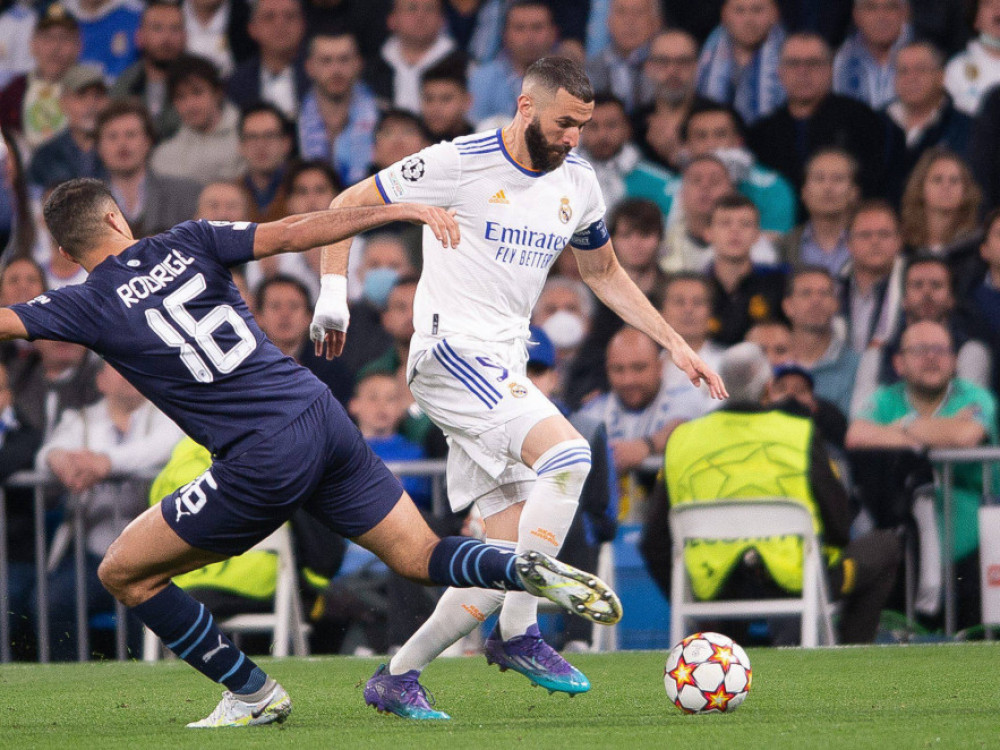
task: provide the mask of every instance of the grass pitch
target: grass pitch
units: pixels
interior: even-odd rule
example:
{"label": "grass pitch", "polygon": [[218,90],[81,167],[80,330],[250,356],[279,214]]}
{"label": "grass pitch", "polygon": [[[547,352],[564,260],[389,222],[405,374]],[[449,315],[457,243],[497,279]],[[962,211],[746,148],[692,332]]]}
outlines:
{"label": "grass pitch", "polygon": [[0,666],[0,748],[78,750],[145,747],[214,748],[394,748],[401,750],[468,748],[607,748],[769,748],[992,748],[1000,747],[1000,644],[961,644],[957,645],[873,647],[824,650],[751,650],[753,691],[733,715],[684,716],[666,700],[661,681],[665,652],[638,652],[573,656],[594,686],[590,693],[573,698],[531,687],[523,677],[487,667],[483,658],[441,660],[429,666],[423,682],[437,697],[437,706],[454,717],[449,722],[414,722],[378,714],[363,704],[362,687],[378,663],[370,659],[326,658],[261,661],[293,697],[293,716],[282,726],[227,730],[187,730],[183,724],[209,714],[221,692],[182,662],[39,665],[20,664]]}

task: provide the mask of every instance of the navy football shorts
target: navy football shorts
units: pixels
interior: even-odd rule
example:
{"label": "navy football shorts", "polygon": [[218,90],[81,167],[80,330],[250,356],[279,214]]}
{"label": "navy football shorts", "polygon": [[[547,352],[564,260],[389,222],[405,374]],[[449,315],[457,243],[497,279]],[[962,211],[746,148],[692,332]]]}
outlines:
{"label": "navy football shorts", "polygon": [[160,504],[165,521],[185,542],[194,547],[226,555],[240,554],[271,534],[301,507],[342,536],[354,538],[374,528],[392,509],[402,496],[402,485],[373,452],[337,400],[329,392],[316,400],[310,407],[286,427],[237,456],[218,460],[203,475],[165,497]]}

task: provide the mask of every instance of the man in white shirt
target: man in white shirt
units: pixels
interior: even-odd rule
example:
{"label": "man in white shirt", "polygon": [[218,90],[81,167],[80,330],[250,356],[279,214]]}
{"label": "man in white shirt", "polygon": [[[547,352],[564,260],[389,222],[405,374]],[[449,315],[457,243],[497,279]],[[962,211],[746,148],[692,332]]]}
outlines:
{"label": "man in white shirt", "polygon": [[975,21],[975,29],[980,35],[968,43],[965,51],[958,54],[949,62],[945,70],[945,85],[957,109],[971,116],[976,114],[983,96],[991,87],[1000,82],[1000,0],[979,0]]}
{"label": "man in white shirt", "polygon": [[[437,252],[425,232],[423,271],[414,300],[414,334],[407,371],[412,394],[420,407],[449,436],[449,498],[456,510],[477,502],[488,538],[518,549],[559,552],[573,518],[591,462],[589,445],[525,375],[529,316],[552,264],[567,245],[572,246],[583,280],[626,322],[646,332],[668,350],[693,383],[707,382],[715,398],[726,393],[720,378],[671,329],[617,263],[603,218],[605,207],[593,169],[571,152],[593,110],[593,89],[579,65],[565,58],[543,58],[527,69],[513,121],[504,129],[472,135],[426,148],[342,193],[334,202],[338,206],[370,205],[414,199],[454,210],[463,237],[459,248]],[[479,624],[503,599],[478,588],[469,597],[449,588],[431,618],[369,682],[364,695],[368,704],[409,718],[444,719],[448,715],[429,707],[418,673],[446,647]],[[573,694],[589,689],[589,681],[542,640],[537,627],[537,599],[506,595],[497,628],[486,644],[488,662],[522,673],[536,684]],[[313,320],[312,337],[333,356],[341,352],[348,321],[345,278],[349,241],[324,249],[322,289]]]}

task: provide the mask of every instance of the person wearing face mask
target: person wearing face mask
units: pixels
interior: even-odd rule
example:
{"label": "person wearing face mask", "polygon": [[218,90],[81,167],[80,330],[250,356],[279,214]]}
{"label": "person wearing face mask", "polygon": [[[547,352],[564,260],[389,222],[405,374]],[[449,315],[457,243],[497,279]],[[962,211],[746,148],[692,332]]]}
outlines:
{"label": "person wearing face mask", "polygon": [[979,0],[976,13],[974,26],[979,35],[969,42],[964,51],[952,58],[945,70],[945,86],[957,109],[971,116],[975,116],[985,93],[1000,81],[1000,0]]}

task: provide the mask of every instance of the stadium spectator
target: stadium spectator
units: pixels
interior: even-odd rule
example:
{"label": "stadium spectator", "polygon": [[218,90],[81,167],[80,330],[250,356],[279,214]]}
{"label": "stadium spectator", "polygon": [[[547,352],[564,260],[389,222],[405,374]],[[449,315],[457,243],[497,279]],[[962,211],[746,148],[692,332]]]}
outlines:
{"label": "stadium spectator", "polygon": [[[988,268],[981,282],[973,289],[971,297],[973,311],[977,312],[994,341],[1000,340],[1000,212],[994,210],[987,217],[984,223],[984,237],[979,254]],[[993,373],[995,382],[998,373]]]}
{"label": "stadium spectator", "polygon": [[[609,391],[593,399],[581,409],[580,414],[598,419],[605,425],[613,456],[615,469],[620,473],[636,468],[650,455],[658,455],[670,434],[678,424],[699,414],[700,401],[693,386],[686,396],[669,396],[663,385],[660,349],[652,339],[634,328],[625,327],[613,336],[607,347],[606,362]],[[634,496],[620,508],[623,513],[642,513],[638,498]]]}
{"label": "stadium spectator", "polygon": [[[629,277],[657,309],[661,307],[667,276],[659,267],[657,259],[664,232],[662,216],[654,202],[640,198],[629,198],[618,204],[609,214],[608,227],[618,261]],[[577,408],[590,395],[607,389],[605,353],[610,338],[625,325],[621,318],[599,299],[591,316],[589,330],[564,376],[565,389],[562,394],[571,408]]]}
{"label": "stadium spectator", "polygon": [[807,219],[779,241],[778,251],[783,261],[793,265],[817,265],[825,267],[834,275],[839,275],[849,260],[848,225],[860,198],[858,179],[859,165],[851,154],[836,147],[825,147],[816,151],[806,162],[801,196]]}
{"label": "stadium spectator", "polygon": [[725,164],[738,191],[750,198],[761,212],[761,228],[775,238],[792,229],[797,208],[795,195],[789,183],[777,172],[760,165],[753,154],[745,145],[743,124],[738,115],[728,106],[716,104],[695,104],[682,124],[681,137],[688,157],[714,155]]}
{"label": "stadium spectator", "polygon": [[[422,446],[408,439],[398,430],[406,409],[406,404],[402,392],[404,387],[393,374],[371,372],[364,375],[359,374],[353,397],[349,399],[348,410],[371,449],[384,461],[420,460],[426,456]],[[432,510],[430,479],[426,477],[409,477],[401,480],[404,487],[419,507],[427,511]]]}
{"label": "stadium spectator", "polygon": [[[827,578],[835,598],[841,601],[838,641],[842,643],[871,643],[877,634],[881,610],[893,588],[901,556],[901,544],[892,531],[877,530],[852,540],[850,534],[852,510],[849,496],[837,478],[810,412],[793,398],[769,405],[766,394],[772,371],[762,351],[753,344],[741,344],[727,353],[723,366],[731,397],[719,410],[679,427],[666,445],[664,481],[657,483],[650,501],[640,549],[651,575],[669,599],[671,580],[670,508],[685,503],[789,496],[812,511],[826,552]],[[742,540],[686,547],[684,556],[693,592],[698,599],[735,598],[768,598],[801,591],[803,573],[796,539],[771,538]],[[753,482],[731,482],[726,474],[710,486],[694,479],[706,456],[725,457],[739,452],[741,469]],[[777,645],[794,641],[784,624],[773,623],[771,636]]]}
{"label": "stadium spectator", "polygon": [[32,65],[30,71],[13,78],[0,92],[0,121],[4,128],[18,135],[29,150],[37,147],[66,127],[66,119],[59,105],[62,77],[79,59],[81,47],[79,25],[60,3],[52,3],[39,20],[31,36]]}
{"label": "stadium spectator", "polygon": [[713,208],[719,199],[733,192],[734,186],[728,170],[718,158],[712,155],[693,158],[684,168],[679,193],[679,200],[672,201],[667,224],[666,242],[661,248],[660,266],[667,272],[682,270],[703,271],[712,256],[708,234]]}
{"label": "stadium spectator", "polygon": [[816,395],[831,402],[845,415],[850,414],[860,356],[851,348],[843,326],[834,323],[839,308],[836,281],[826,268],[808,266],[795,271],[789,281],[782,309],[791,324],[791,360],[807,368],[814,379]]}
{"label": "stadium spectator", "polygon": [[817,396],[813,377],[808,369],[793,362],[787,362],[773,368],[773,376],[767,387],[765,402],[769,404],[778,404],[788,399],[793,399],[806,409],[810,417],[814,420],[817,429],[832,454],[837,458],[842,457],[845,446],[845,438],[848,425],[847,417],[834,404]]}
{"label": "stadium spectator", "polygon": [[587,72],[595,92],[610,94],[622,102],[627,112],[631,113],[652,103],[654,92],[653,82],[643,75],[643,68],[649,56],[651,40],[662,27],[661,8],[658,0],[611,0],[607,22],[610,39],[607,47],[587,62]]}
{"label": "stadium spectator", "polygon": [[927,150],[910,175],[902,199],[901,218],[903,241],[916,254],[929,254],[946,260],[955,278],[957,295],[964,299],[967,292],[981,280],[984,270],[978,251],[982,238],[979,222],[981,192],[965,162],[955,154],[942,148]]}
{"label": "stadium spectator", "polygon": [[170,66],[181,57],[185,49],[185,18],[179,5],[164,0],[156,0],[145,7],[136,37],[136,42],[140,52],[140,59],[121,72],[111,87],[111,96],[116,99],[138,97],[143,101],[153,118],[159,138],[168,138],[174,135],[180,126],[180,118],[170,99],[167,81],[167,72]]}
{"label": "stadium spectator", "polygon": [[752,124],[777,109],[784,101],[785,95],[778,73],[780,56],[785,37],[776,0],[725,0],[722,7],[720,24],[707,39],[701,51],[698,65],[697,84],[698,92],[705,97],[731,106],[747,124]]}
{"label": "stadium spectator", "polygon": [[[974,447],[984,443],[997,444],[997,403],[992,393],[957,376],[955,348],[947,327],[934,322],[924,321],[909,326],[904,332],[899,350],[893,363],[901,382],[879,388],[852,420],[847,435],[848,448],[917,449],[941,447]],[[978,511],[983,490],[980,466],[970,464],[955,467],[952,493],[953,507],[954,548],[951,552],[955,567],[958,628],[964,628],[980,622],[980,578],[978,548]],[[920,534],[925,544],[935,546],[939,529],[920,528]],[[936,518],[940,529],[942,508],[939,489]],[[937,610],[939,599],[934,597],[932,610]]]}
{"label": "stadium spectator", "polygon": [[287,117],[294,118],[298,112],[309,86],[301,55],[305,28],[304,18],[301,0],[259,0],[253,5],[248,29],[251,37],[257,44],[260,51],[235,67],[228,81],[228,96],[239,108],[244,109],[261,101],[273,104]]}
{"label": "stadium spectator", "polygon": [[421,76],[420,99],[420,114],[424,124],[435,140],[448,140],[474,132],[468,118],[472,103],[468,87],[464,57],[451,55],[425,71]]}
{"label": "stadium spectator", "polygon": [[658,32],[650,44],[650,53],[643,68],[643,75],[653,83],[653,101],[649,106],[638,109],[633,118],[635,139],[648,158],[671,170],[681,167],[681,146],[680,127],[693,105],[711,101],[697,94],[695,84],[698,56],[697,42],[689,33],[675,29]]}
{"label": "stadium spectator", "polygon": [[852,348],[859,353],[882,346],[894,332],[901,312],[902,279],[904,267],[899,219],[890,205],[882,201],[866,201],[859,206],[848,226],[848,244],[851,260],[842,279],[840,309],[846,321]]}
{"label": "stadium spectator", "polygon": [[[710,339],[713,303],[711,282],[703,275],[692,272],[679,272],[670,276],[663,287],[663,302],[660,310],[667,323],[682,336],[687,344],[711,367],[716,368],[720,365],[725,349]],[[692,386],[685,374],[666,362],[663,371],[663,386],[671,397],[694,401]],[[706,413],[714,407],[709,393],[700,387],[696,392],[701,398],[700,414]]]}
{"label": "stadium spectator", "polygon": [[551,7],[542,0],[516,0],[507,7],[502,38],[504,47],[494,60],[472,71],[469,78],[469,89],[473,99],[471,118],[475,126],[493,116],[509,116],[520,92],[522,78],[527,68],[537,60],[552,52],[558,39],[558,29],[554,22]]}
{"label": "stadium spectator", "polygon": [[973,120],[966,114],[957,110],[944,85],[944,58],[934,46],[927,42],[916,42],[903,46],[898,52],[896,66],[895,100],[886,109],[887,114],[903,131],[906,141],[904,173],[909,174],[924,152],[935,146],[944,146],[968,160]]}
{"label": "stadium spectator", "polygon": [[249,197],[244,189],[234,182],[211,182],[203,187],[199,195],[195,218],[213,221],[224,221],[233,222],[246,220],[250,212]]}
{"label": "stadium spectator", "polygon": [[[286,204],[289,215],[301,214],[319,210],[325,210],[340,191],[340,183],[332,168],[323,161],[293,161],[285,174],[282,190],[286,196]],[[319,274],[320,248],[314,248],[302,253],[287,254],[252,262],[246,266],[249,285],[255,289],[263,278],[269,278],[279,273],[293,277],[306,286],[312,297],[319,292]]]}
{"label": "stadium spectator", "polygon": [[0,89],[7,85],[12,78],[29,72],[33,65],[30,44],[30,40],[39,16],[38,11],[30,0],[16,0],[0,11]]}
{"label": "stadium spectator", "polygon": [[277,220],[287,215],[286,194],[284,183],[287,162],[293,150],[293,125],[277,107],[272,104],[261,103],[250,107],[242,111],[239,127],[241,153],[247,165],[247,171],[241,182],[252,197],[250,220],[255,221]]}
{"label": "stadium spectator", "polygon": [[978,36],[967,43],[964,51],[954,56],[946,66],[944,83],[957,109],[971,116],[977,115],[984,94],[1000,81],[1000,51],[997,47],[997,41],[1000,37],[1000,0],[978,0],[974,24]]}
{"label": "stadium spectator", "polygon": [[137,0],[65,0],[64,5],[67,11],[73,15],[79,24],[81,42],[80,61],[100,65],[108,80],[112,81],[137,59],[136,34],[140,25],[143,5]]}
{"label": "stadium spectator", "polygon": [[40,145],[32,157],[27,173],[28,181],[37,189],[47,188],[74,177],[91,177],[100,179],[105,176],[104,169],[97,156],[95,144],[96,119],[109,100],[107,87],[100,71],[96,66],[81,64],[73,67],[63,76],[60,106],[67,119],[67,129]]}
{"label": "stadium spectator", "polygon": [[410,250],[402,237],[385,231],[367,236],[363,247],[358,246],[353,254],[360,258],[357,270],[357,285],[361,293],[350,302],[350,324],[352,335],[348,336],[341,358],[353,372],[357,372],[365,365],[381,356],[392,343],[392,338],[381,326],[382,312],[386,307],[391,291],[399,279],[412,275],[416,272]]}
{"label": "stadium spectator", "polygon": [[312,300],[308,289],[293,276],[277,275],[264,280],[256,292],[255,317],[262,330],[281,352],[309,370],[326,385],[338,400],[346,404],[351,398],[354,386],[352,374],[341,361],[316,356],[314,346],[309,338],[309,326],[311,318]]}
{"label": "stadium spectator", "polygon": [[334,166],[343,183],[353,183],[366,175],[371,162],[374,143],[374,132],[379,116],[378,107],[372,92],[361,80],[363,62],[353,35],[345,31],[320,31],[309,42],[305,68],[312,85],[302,104],[297,126],[299,149],[303,158],[327,161]]}
{"label": "stadium spectator", "polygon": [[192,180],[203,185],[215,180],[234,180],[245,172],[245,165],[241,156],[238,130],[239,112],[224,96],[224,86],[214,63],[204,58],[185,56],[176,61],[170,68],[168,76],[168,89],[171,102],[178,112],[182,123],[178,133],[157,145],[150,160],[151,167],[157,174]]}
{"label": "stadium spectator", "polygon": [[833,64],[833,92],[854,98],[865,103],[874,110],[881,110],[891,102],[895,95],[895,80],[897,73],[897,56],[902,48],[913,39],[913,31],[908,19],[909,13],[908,0],[858,0],[854,3],[853,16],[855,30],[845,41],[836,54]]}
{"label": "stadium spectator", "polygon": [[[3,522],[7,545],[7,610],[0,612],[0,617],[8,618],[9,631],[17,656],[21,650],[17,644],[26,644],[31,638],[29,625],[34,615],[31,605],[31,595],[36,583],[33,493],[30,489],[5,488],[6,512]],[[35,455],[41,442],[41,434],[38,429],[29,425],[14,400],[6,366],[0,363],[0,482],[5,482],[15,472],[33,469]]]}
{"label": "stadium spectator", "polygon": [[373,175],[380,170],[417,152],[432,144],[431,136],[418,116],[406,110],[392,109],[382,112],[375,130],[371,164],[368,173]]}
{"label": "stadium spectator", "polygon": [[597,174],[606,204],[612,209],[624,198],[645,198],[657,203],[665,216],[669,210],[668,191],[672,175],[662,168],[643,159],[638,147],[631,142],[631,126],[621,101],[609,95],[596,95],[591,120],[581,134],[580,155],[589,161]]}
{"label": "stadium spectator", "polygon": [[789,36],[782,50],[779,74],[787,95],[785,104],[753,125],[748,132],[747,141],[762,163],[776,169],[792,182],[797,191],[802,188],[804,165],[811,154],[823,146],[839,146],[852,154],[861,166],[859,181],[865,196],[894,196],[899,190],[898,166],[904,146],[904,137],[896,125],[861,102],[832,93],[832,66],[830,49],[820,37],[808,34],[794,34]]}
{"label": "stadium spectator", "polygon": [[155,131],[151,118],[143,105],[135,100],[113,101],[98,117],[96,128],[97,152],[108,174],[107,182],[130,222],[136,237],[144,237],[164,231],[180,221],[188,220],[194,215],[200,185],[189,180],[159,175],[147,165],[155,138]]}
{"label": "stadium spectator", "polygon": [[744,341],[758,345],[764,353],[773,368],[786,364],[791,363],[791,329],[785,321],[773,319],[754,324],[747,332]]}
{"label": "stadium spectator", "polygon": [[1000,131],[1000,85],[985,94],[980,110],[973,121],[969,150],[969,161],[980,185],[984,192],[984,208],[991,210],[1000,206],[1000,141],[995,134]]}
{"label": "stadium spectator", "polygon": [[395,0],[387,20],[387,27],[392,33],[383,45],[378,56],[369,60],[365,78],[377,96],[394,107],[416,113],[420,111],[420,82],[422,74],[455,50],[455,43],[446,32],[442,0]]}
{"label": "stadium spectator", "polygon": [[32,204],[24,167],[15,135],[4,128],[0,127],[0,249],[12,256],[27,256],[36,249],[38,232],[32,210]]}
{"label": "stadium spectator", "polygon": [[[66,411],[41,447],[35,459],[35,470],[58,481],[70,494],[67,504],[68,511],[82,513],[85,547],[84,562],[87,616],[113,609],[113,599],[97,578],[97,569],[110,544],[135,517],[145,509],[149,480],[143,475],[160,469],[167,461],[173,447],[182,436],[181,430],[109,365],[102,364],[95,380],[102,399],[83,409]],[[52,637],[51,656],[56,661],[73,659],[76,654],[76,589],[78,585],[74,558],[55,549],[49,556],[48,607]],[[65,521],[66,545],[60,551],[67,553],[71,521]],[[105,481],[113,478],[127,480],[121,483]]]}
{"label": "stadium spectator", "polygon": [[559,371],[564,371],[578,351],[590,328],[594,314],[595,300],[589,289],[583,282],[555,277],[551,277],[545,283],[532,312],[531,324],[542,329],[556,348],[556,366]]}
{"label": "stadium spectator", "polygon": [[252,56],[256,50],[256,45],[249,32],[251,4],[243,0],[182,0],[181,6],[186,36],[186,52],[204,57],[215,63],[224,78],[228,78],[236,66]]}
{"label": "stadium spectator", "polygon": [[709,324],[711,337],[715,343],[727,346],[740,342],[753,324],[780,315],[785,281],[784,269],[777,266],[761,264],[754,261],[753,250],[760,236],[759,213],[752,201],[739,194],[730,194],[717,201],[712,211],[707,236],[711,249],[711,261],[706,272],[712,288],[712,316]]}
{"label": "stadium spectator", "polygon": [[[978,323],[969,319],[963,310],[959,310],[955,294],[954,277],[947,263],[942,259],[931,256],[918,256],[909,262],[903,274],[902,318],[897,333],[882,346],[878,383],[893,384],[899,375],[894,364],[896,354],[900,351],[905,330],[914,323],[929,321],[945,326],[948,330],[955,356],[956,375],[985,389],[991,382],[993,357],[989,347],[979,337],[983,332]],[[875,390],[870,384],[865,386]]]}

